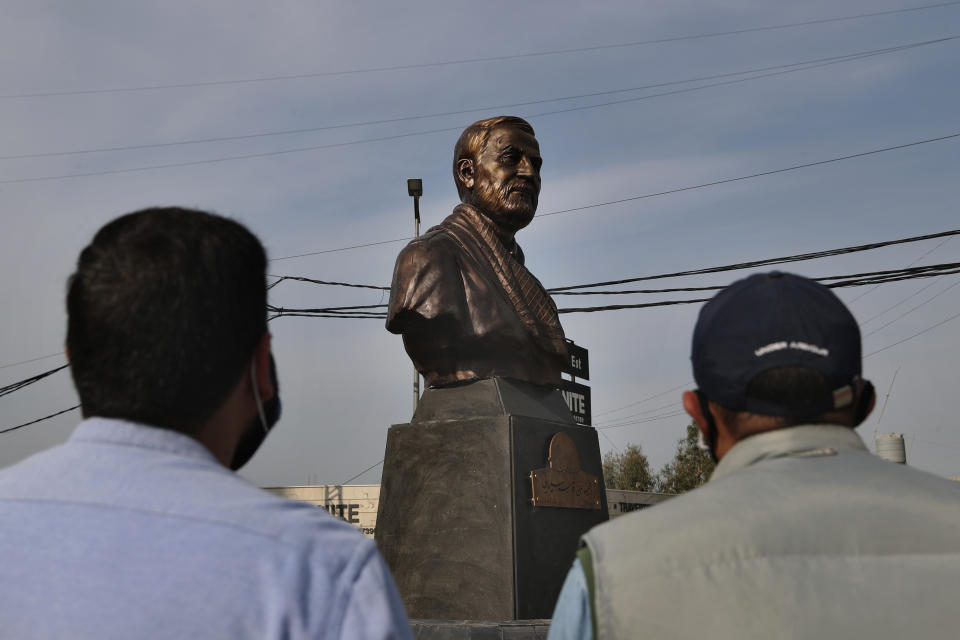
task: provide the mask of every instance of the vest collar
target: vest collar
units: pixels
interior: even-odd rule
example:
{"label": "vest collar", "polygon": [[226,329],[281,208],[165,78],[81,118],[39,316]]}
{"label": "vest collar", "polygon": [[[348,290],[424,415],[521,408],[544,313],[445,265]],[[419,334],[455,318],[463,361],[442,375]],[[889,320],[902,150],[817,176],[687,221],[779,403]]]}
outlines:
{"label": "vest collar", "polygon": [[765,459],[781,457],[823,449],[867,451],[866,446],[852,428],[836,425],[803,425],[759,433],[739,441],[726,453],[711,476],[711,480],[722,477]]}

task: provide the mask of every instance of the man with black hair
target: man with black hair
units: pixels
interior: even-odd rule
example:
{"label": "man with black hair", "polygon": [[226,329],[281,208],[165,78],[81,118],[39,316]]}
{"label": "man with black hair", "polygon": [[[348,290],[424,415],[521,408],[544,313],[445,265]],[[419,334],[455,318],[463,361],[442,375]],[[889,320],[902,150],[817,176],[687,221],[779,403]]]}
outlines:
{"label": "man with black hair", "polygon": [[699,427],[703,446],[719,462],[708,484],[673,500],[597,527],[586,534],[560,596],[550,630],[550,639],[669,638],[955,638],[960,627],[960,612],[954,604],[960,575],[960,484],[873,457],[853,430],[866,419],[874,404],[873,386],[861,377],[861,345],[858,324],[840,300],[824,285],[792,274],[774,272],[754,275],[730,285],[702,307],[693,337],[692,362],[698,390],[683,393],[683,406]]}
{"label": "man with black hair", "polygon": [[375,545],[352,527],[309,505],[274,498],[232,473],[251,458],[280,415],[278,387],[266,323],[265,251],[255,236],[233,220],[200,211],[166,207],[129,213],[105,225],[80,255],[67,292],[67,355],[85,419],[67,442],[0,471],[0,636],[15,638],[410,638],[404,609]]}

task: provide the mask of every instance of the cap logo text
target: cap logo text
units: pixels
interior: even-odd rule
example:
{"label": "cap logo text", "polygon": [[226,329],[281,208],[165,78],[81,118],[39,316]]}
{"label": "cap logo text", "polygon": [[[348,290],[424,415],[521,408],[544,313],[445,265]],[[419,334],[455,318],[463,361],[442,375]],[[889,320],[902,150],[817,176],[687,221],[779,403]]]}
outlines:
{"label": "cap logo text", "polygon": [[829,356],[829,351],[828,349],[800,341],[778,341],[756,349],[754,353],[756,357],[760,357],[769,353],[787,349],[791,349],[804,351],[824,357]]}

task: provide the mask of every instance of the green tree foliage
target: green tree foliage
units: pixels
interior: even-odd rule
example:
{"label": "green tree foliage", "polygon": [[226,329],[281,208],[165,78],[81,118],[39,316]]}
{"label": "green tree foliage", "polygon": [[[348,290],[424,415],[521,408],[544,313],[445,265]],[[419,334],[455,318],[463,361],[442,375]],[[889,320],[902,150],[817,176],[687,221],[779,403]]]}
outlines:
{"label": "green tree foliage", "polygon": [[698,487],[707,481],[716,466],[708,454],[697,447],[698,437],[698,429],[694,423],[690,423],[686,429],[686,436],[678,441],[676,454],[673,460],[665,465],[656,476],[656,488],[657,492],[679,494]]}
{"label": "green tree foliage", "polygon": [[656,478],[651,472],[647,458],[639,445],[628,445],[624,452],[608,452],[603,458],[603,472],[606,489],[622,489],[644,491],[653,491],[656,484]]}

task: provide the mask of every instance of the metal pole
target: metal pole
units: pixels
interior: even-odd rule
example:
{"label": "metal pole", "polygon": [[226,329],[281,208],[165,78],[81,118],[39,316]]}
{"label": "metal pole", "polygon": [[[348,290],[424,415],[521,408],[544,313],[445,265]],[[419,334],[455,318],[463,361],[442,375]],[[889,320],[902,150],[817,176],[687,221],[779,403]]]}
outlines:
{"label": "metal pole", "polygon": [[[407,179],[408,191],[408,195],[413,197],[414,201],[415,233],[415,237],[419,237],[420,218],[419,203],[419,198],[422,194],[422,179]],[[420,391],[420,377],[418,371],[414,368],[413,381],[413,411],[416,412],[418,406]]]}
{"label": "metal pole", "polygon": [[[420,377],[416,367],[414,367],[413,376],[413,410],[415,414],[418,407],[418,404],[420,392]],[[420,218],[419,207],[419,196],[414,195],[415,227],[415,237],[419,237]]]}

